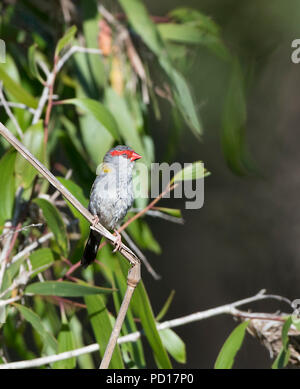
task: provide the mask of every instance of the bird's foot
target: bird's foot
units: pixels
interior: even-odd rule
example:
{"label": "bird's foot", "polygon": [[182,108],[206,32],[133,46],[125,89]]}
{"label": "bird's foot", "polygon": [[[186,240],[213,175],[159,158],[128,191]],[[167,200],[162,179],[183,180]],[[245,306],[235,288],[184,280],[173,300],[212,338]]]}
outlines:
{"label": "bird's foot", "polygon": [[99,217],[97,215],[93,215],[92,222],[92,226],[95,227],[99,222]]}
{"label": "bird's foot", "polygon": [[122,244],[121,234],[116,230],[114,230],[116,236],[116,240],[115,243],[114,243],[116,247],[114,248],[113,253],[117,251],[118,251]]}

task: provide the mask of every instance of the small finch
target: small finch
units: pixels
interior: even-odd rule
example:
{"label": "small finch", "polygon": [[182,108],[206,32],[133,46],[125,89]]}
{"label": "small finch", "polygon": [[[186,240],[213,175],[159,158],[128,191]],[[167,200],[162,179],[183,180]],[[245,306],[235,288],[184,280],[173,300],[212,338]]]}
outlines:
{"label": "small finch", "polygon": [[[114,251],[118,249],[121,243],[121,237],[116,229],[132,205],[134,198],[132,178],[133,176],[133,168],[136,160],[142,157],[127,146],[119,145],[107,152],[104,157],[100,172],[93,184],[91,191],[89,204],[88,208],[94,217],[93,224],[95,226],[99,222],[106,228],[115,232],[117,236],[116,247]],[[95,260],[102,236],[94,230],[90,230],[89,238],[86,244],[81,263],[85,268]]]}

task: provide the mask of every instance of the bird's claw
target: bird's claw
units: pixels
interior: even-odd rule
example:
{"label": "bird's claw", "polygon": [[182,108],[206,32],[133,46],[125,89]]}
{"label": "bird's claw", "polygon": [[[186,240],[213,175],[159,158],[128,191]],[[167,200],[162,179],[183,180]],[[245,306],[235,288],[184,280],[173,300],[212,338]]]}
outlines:
{"label": "bird's claw", "polygon": [[92,222],[92,226],[95,227],[99,222],[99,217],[97,215],[93,215]]}
{"label": "bird's claw", "polygon": [[114,231],[116,235],[116,239],[114,243],[115,245],[115,247],[113,251],[114,254],[117,250],[118,251],[122,244],[122,241],[120,233],[116,230]]}

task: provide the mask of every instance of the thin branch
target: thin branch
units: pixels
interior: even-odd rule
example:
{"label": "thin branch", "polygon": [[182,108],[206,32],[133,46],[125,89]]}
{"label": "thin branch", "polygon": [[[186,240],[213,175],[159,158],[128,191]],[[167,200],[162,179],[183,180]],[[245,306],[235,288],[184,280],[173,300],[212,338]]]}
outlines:
{"label": "thin branch", "polygon": [[169,192],[173,190],[177,185],[178,184],[173,184],[172,186],[168,185],[165,190],[161,193],[150,203],[143,209],[137,213],[123,224],[118,230],[119,233],[127,228],[127,226],[140,217],[148,211],[164,196]]}
{"label": "thin branch", "polygon": [[[4,241],[2,251],[0,255],[0,290],[1,288],[1,287],[5,271],[6,267],[6,260],[7,254],[9,250],[12,238],[12,236],[8,236]],[[7,222],[6,221],[3,233],[5,234],[10,231],[12,225],[11,221]]]}
{"label": "thin branch", "polygon": [[48,75],[48,79],[51,76],[52,83],[48,83],[49,92],[48,95],[48,102],[46,110],[45,118],[44,123],[44,145],[46,149],[49,133],[49,127],[50,117],[53,105],[53,94],[55,81],[57,73],[57,66],[58,58],[59,57],[55,56],[54,61],[54,65],[52,73]]}
{"label": "thin branch", "polygon": [[[150,216],[152,217],[156,217],[167,220],[168,221],[179,224],[184,224],[184,219],[180,217],[173,216],[160,211],[159,210],[151,209],[152,210],[148,210],[145,214]],[[134,208],[130,209],[130,211],[136,213],[141,211],[143,209],[139,208]]]}
{"label": "thin branch", "polygon": [[[250,313],[236,310],[236,307],[264,299],[274,299],[287,302],[289,300],[281,296],[269,294],[265,294],[263,290],[254,296],[215,308],[167,321],[157,324],[157,330],[159,331],[184,325],[192,322],[199,321],[222,314],[229,314],[233,316],[238,316],[242,313],[248,318],[265,316],[262,320],[276,321],[281,318],[280,316],[258,313]],[[90,345],[66,352],[35,359],[8,363],[0,365],[0,369],[20,369],[36,367],[78,356],[98,351],[99,347],[98,342]],[[142,336],[142,332],[139,331],[120,337],[117,342],[119,345],[127,342],[135,342]]]}
{"label": "thin branch", "polygon": [[49,95],[50,87],[54,82],[55,77],[55,73],[59,72],[65,63],[74,53],[79,52],[87,53],[92,54],[101,54],[101,51],[98,49],[94,49],[86,48],[78,46],[72,46],[58,61],[56,65],[55,72],[50,72],[47,78],[47,81],[44,87],[43,91],[33,118],[32,124],[37,123],[41,116]]}
{"label": "thin branch", "polygon": [[54,233],[50,232],[41,237],[36,241],[32,243],[26,247],[21,251],[14,256],[8,265],[8,267],[15,262],[21,258],[25,256],[38,247],[43,243],[50,239],[54,237]]}
{"label": "thin branch", "polygon": [[79,46],[72,46],[62,57],[58,62],[57,65],[57,72],[59,72],[67,60],[74,54],[78,52],[83,53],[92,54],[96,54],[101,55],[102,53],[102,51],[98,49],[92,48],[87,48]]}
{"label": "thin branch", "polygon": [[47,66],[42,60],[38,59],[37,62],[37,63],[43,71],[47,77],[49,76],[50,72]]}
{"label": "thin branch", "polygon": [[[11,102],[7,102],[8,107],[17,108],[29,111],[32,114],[34,114],[36,110],[22,103]],[[4,106],[4,104],[2,103],[0,103],[1,106]]]}
{"label": "thin branch", "polygon": [[[50,197],[50,201],[53,202],[57,199],[56,198],[60,195],[60,192],[59,191],[55,191]],[[73,173],[72,169],[69,169],[66,174],[65,177],[65,179],[70,179],[72,175],[72,171]]]}
{"label": "thin branch", "polygon": [[[0,273],[0,290],[1,288],[8,261],[9,256],[12,250],[18,234],[17,230],[21,227],[21,222],[18,223],[22,207],[22,202],[23,186],[19,186],[16,192],[15,199],[15,208],[13,216],[12,221],[9,225],[9,229],[14,228],[13,234],[8,236],[5,240],[3,245],[3,249],[0,256],[0,266],[1,264]],[[6,233],[6,231],[3,232]]]}
{"label": "thin branch", "polygon": [[1,81],[0,83],[0,100],[9,118],[10,118],[14,125],[20,138],[23,139],[23,133],[17,120],[13,114],[5,98],[3,91],[3,86],[2,88],[3,83]]}
{"label": "thin branch", "polygon": [[20,296],[13,297],[9,299],[4,300],[0,300],[0,307],[4,307],[5,306],[21,299],[23,297],[19,295]]}
{"label": "thin branch", "polygon": [[109,366],[110,361],[116,344],[119,337],[120,331],[130,302],[135,289],[135,284],[134,286],[128,285],[128,286],[125,293],[114,327],[110,336],[109,342],[100,365],[99,369],[107,369]]}
{"label": "thin branch", "polygon": [[43,226],[43,223],[38,223],[36,224],[31,224],[27,226],[25,226],[19,229],[14,231],[10,231],[4,234],[4,233],[0,236],[0,240],[1,240],[10,235],[12,235],[16,232],[24,231],[25,230],[35,227],[39,227]]}
{"label": "thin branch", "polygon": [[148,272],[152,275],[155,280],[157,280],[161,279],[161,276],[157,273],[154,270],[146,257],[139,248],[133,241],[126,231],[124,231],[126,230],[122,231],[122,236],[123,234],[125,238],[130,247],[136,252],[139,257],[144,264]]}
{"label": "thin branch", "polygon": [[15,289],[20,286],[25,285],[27,284],[30,278],[30,276],[39,271],[46,270],[44,269],[48,268],[48,264],[46,264],[34,269],[32,269],[28,271],[23,268],[20,267],[19,275],[14,279],[12,283],[7,289],[0,293],[0,298],[1,298],[11,291]]}

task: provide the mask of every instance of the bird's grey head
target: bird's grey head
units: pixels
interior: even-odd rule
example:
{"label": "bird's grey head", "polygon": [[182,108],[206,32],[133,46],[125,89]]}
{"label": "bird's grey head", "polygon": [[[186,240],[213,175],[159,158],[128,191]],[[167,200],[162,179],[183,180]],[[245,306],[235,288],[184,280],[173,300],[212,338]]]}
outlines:
{"label": "bird's grey head", "polygon": [[134,151],[131,147],[124,145],[118,145],[107,152],[104,157],[103,162],[106,163],[111,163],[115,165],[120,164],[128,164],[133,165],[136,160],[141,158],[141,156]]}

